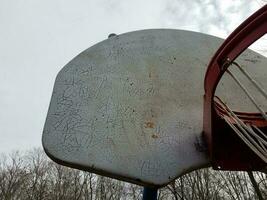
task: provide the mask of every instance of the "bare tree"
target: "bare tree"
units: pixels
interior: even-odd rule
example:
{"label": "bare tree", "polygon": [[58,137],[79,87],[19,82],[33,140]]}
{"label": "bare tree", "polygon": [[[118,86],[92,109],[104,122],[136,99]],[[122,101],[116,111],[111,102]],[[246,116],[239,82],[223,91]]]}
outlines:
{"label": "bare tree", "polygon": [[[92,200],[138,200],[142,199],[142,187],[132,184],[126,183],[112,179],[99,176],[86,172],[58,165],[47,158],[42,149],[32,149],[34,150],[21,154],[16,152],[8,156],[2,155],[0,158],[0,199],[7,200]],[[217,171],[207,168],[184,175],[163,188],[159,189],[158,196],[159,200],[171,199],[176,200],[189,200],[193,199],[198,200],[227,200],[231,199],[236,200],[248,200],[259,199],[246,172],[229,172]],[[261,192],[264,199],[267,199],[267,177],[265,173],[255,172],[254,175],[255,179],[255,183]]]}
{"label": "bare tree", "polygon": [[22,192],[20,188],[23,184],[26,179],[28,174],[25,166],[23,166],[23,162],[21,156],[18,152],[14,152],[7,160],[7,157],[3,156],[1,160],[0,185],[0,195],[1,199],[5,200],[20,199],[21,193]]}

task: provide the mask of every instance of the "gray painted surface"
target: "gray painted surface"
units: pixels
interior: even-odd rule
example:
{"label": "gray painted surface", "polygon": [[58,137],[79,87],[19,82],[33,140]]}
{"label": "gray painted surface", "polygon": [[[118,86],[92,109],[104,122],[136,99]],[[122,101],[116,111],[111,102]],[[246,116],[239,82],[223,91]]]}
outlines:
{"label": "gray painted surface", "polygon": [[168,183],[184,173],[209,165],[209,159],[197,144],[202,133],[203,88],[205,71],[209,61],[223,40],[215,37],[198,33],[178,30],[145,30],[125,34],[112,37],[84,51],[65,66],[59,73],[56,80],[43,134],[43,146],[50,157],[59,163],[143,185],[161,186]]}

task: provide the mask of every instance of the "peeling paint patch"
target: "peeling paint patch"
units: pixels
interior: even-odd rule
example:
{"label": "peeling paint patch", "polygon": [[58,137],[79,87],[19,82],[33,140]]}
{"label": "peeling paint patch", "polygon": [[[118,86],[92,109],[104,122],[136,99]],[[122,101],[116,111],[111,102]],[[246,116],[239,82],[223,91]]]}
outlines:
{"label": "peeling paint patch", "polygon": [[152,138],[157,139],[159,136],[155,134],[154,135],[153,133]]}
{"label": "peeling paint patch", "polygon": [[145,124],[145,128],[154,128],[154,123],[152,122],[146,122]]}

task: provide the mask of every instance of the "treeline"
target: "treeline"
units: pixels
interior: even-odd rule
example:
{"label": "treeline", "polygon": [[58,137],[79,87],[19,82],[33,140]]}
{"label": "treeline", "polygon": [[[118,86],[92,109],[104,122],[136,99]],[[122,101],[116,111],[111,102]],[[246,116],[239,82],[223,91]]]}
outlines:
{"label": "treeline", "polygon": [[[42,149],[36,149],[25,153],[16,152],[9,155],[1,155],[0,162],[0,199],[3,200],[107,200],[142,199],[142,187],[136,185],[123,182],[112,179],[99,176],[90,173],[61,166],[49,160]],[[202,169],[183,176],[167,186],[159,190],[159,199],[204,200],[246,200],[259,199],[246,172],[228,172],[214,171],[210,169]],[[264,199],[267,199],[267,178],[265,173],[253,172],[258,186]]]}

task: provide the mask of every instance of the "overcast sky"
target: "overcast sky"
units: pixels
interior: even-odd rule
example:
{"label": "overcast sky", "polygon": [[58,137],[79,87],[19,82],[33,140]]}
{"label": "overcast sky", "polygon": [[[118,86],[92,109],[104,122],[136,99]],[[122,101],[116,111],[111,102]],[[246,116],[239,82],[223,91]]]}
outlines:
{"label": "overcast sky", "polygon": [[94,44],[106,39],[109,34],[114,32],[118,34],[141,29],[162,28],[183,29],[197,31],[218,36],[225,38],[230,33],[244,20],[263,5],[263,1],[258,0],[214,0],[197,0],[193,1],[175,0],[79,0],[72,1],[59,0],[0,0],[0,118],[0,152],[9,152],[13,150],[23,150],[41,146],[41,137],[55,78],[59,70],[69,61],[79,53]]}

